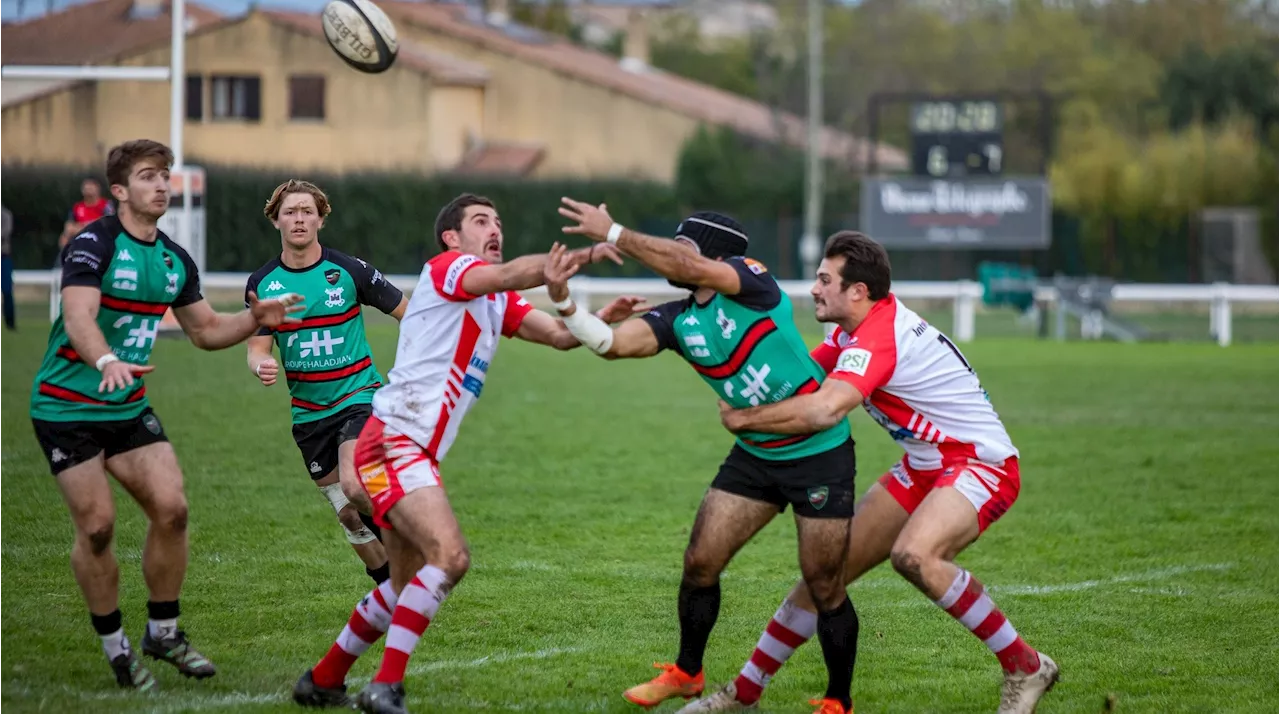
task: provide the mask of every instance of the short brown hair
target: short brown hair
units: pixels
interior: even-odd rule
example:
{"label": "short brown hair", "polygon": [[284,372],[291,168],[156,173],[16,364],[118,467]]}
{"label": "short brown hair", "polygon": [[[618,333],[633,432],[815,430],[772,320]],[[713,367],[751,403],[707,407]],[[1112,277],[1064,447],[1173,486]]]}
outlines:
{"label": "short brown hair", "polygon": [[264,215],[274,223],[278,219],[283,201],[288,195],[305,193],[313,197],[321,219],[325,218],[331,213],[332,207],[324,191],[314,184],[307,181],[296,179],[291,179],[276,187],[264,208]]}
{"label": "short brown hair", "polygon": [[443,238],[443,233],[450,230],[457,231],[461,229],[467,207],[479,205],[497,209],[494,204],[489,198],[470,193],[463,193],[452,200],[441,209],[434,224],[434,233],[436,240],[442,251],[449,249]]}
{"label": "short brown hair", "polygon": [[842,291],[859,281],[867,286],[870,299],[879,300],[888,296],[891,282],[891,266],[887,251],[879,244],[861,232],[844,230],[831,235],[826,242],[825,258],[843,257],[845,262],[840,271]]}
{"label": "short brown hair", "polygon": [[152,140],[140,139],[125,142],[112,148],[107,156],[106,173],[109,184],[127,186],[129,177],[135,165],[141,161],[151,159],[158,160],[162,168],[169,169],[172,165],[174,159],[172,151],[165,145]]}

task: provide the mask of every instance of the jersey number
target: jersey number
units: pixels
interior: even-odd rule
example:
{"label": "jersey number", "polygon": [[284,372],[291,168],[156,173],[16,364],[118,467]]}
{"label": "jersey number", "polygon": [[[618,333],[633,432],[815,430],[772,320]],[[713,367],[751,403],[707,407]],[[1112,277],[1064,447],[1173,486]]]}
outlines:
{"label": "jersey number", "polygon": [[968,371],[972,373],[973,369],[959,350],[945,335],[938,333],[937,340],[951,350]]}

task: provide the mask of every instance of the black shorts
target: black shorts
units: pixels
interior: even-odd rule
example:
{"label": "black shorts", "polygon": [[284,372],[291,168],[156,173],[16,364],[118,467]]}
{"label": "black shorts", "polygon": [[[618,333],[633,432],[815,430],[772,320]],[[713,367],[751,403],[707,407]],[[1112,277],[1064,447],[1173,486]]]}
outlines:
{"label": "black shorts", "polygon": [[337,468],[339,460],[339,446],[343,443],[357,439],[372,411],[372,405],[365,403],[351,406],[323,419],[293,425],[293,436],[301,452],[305,465],[313,480],[320,480]]}
{"label": "black shorts", "polygon": [[776,504],[781,512],[790,504],[797,515],[812,518],[849,518],[853,516],[856,467],[854,440],[849,439],[836,448],[814,455],[786,461],[768,461],[752,455],[736,443],[722,465],[711,487],[755,500]]}
{"label": "black shorts", "polygon": [[32,419],[37,439],[55,476],[67,469],[95,458],[102,452],[107,459],[132,450],[155,443],[168,441],[161,424],[149,406],[136,418],[119,421],[78,421],[60,422]]}

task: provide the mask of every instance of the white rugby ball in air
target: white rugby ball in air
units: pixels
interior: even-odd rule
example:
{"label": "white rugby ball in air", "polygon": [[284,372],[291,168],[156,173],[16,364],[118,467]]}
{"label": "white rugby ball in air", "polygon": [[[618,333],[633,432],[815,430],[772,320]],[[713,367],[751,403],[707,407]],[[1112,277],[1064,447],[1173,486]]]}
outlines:
{"label": "white rugby ball in air", "polygon": [[398,41],[395,27],[385,13],[370,0],[331,0],[322,11],[322,24],[327,41],[337,54],[348,64],[358,70],[368,73],[380,73],[391,67],[398,53]]}

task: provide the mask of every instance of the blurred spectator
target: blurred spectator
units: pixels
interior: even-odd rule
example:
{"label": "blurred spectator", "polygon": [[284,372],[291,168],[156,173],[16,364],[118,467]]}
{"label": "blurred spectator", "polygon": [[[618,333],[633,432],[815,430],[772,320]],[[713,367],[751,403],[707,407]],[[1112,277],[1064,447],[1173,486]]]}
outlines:
{"label": "blurred spectator", "polygon": [[112,215],[114,211],[109,201],[103,197],[101,184],[97,179],[91,177],[83,179],[81,187],[82,200],[74,204],[68,214],[63,231],[59,239],[59,249],[63,248],[68,242],[82,231],[88,224],[101,218],[106,215]]}
{"label": "blurred spectator", "polygon": [[0,206],[0,248],[2,248],[2,259],[0,259],[0,291],[3,301],[3,318],[5,326],[9,329],[15,329],[15,307],[13,297],[13,269],[11,257],[11,244],[10,239],[13,226],[12,214],[7,208]]}

